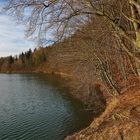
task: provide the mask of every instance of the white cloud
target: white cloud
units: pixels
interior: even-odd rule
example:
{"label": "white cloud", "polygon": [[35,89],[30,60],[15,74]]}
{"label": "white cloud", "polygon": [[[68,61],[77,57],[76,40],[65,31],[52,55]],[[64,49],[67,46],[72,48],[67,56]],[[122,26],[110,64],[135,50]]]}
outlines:
{"label": "white cloud", "polygon": [[25,31],[24,31],[25,29],[23,25],[17,25],[15,21],[9,16],[4,14],[0,14],[0,56],[14,55],[17,54],[22,53],[20,52],[25,51],[29,49],[30,48],[34,48],[35,44],[35,43],[26,39],[24,35]]}

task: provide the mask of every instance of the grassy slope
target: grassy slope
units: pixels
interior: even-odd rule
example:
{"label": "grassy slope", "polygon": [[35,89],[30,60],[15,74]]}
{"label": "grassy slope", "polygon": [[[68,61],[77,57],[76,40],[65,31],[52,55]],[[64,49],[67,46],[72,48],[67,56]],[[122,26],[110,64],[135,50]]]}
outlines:
{"label": "grassy slope", "polygon": [[94,120],[89,127],[77,133],[72,136],[67,137],[66,140],[124,140],[139,140],[140,138],[140,85],[139,81],[134,81],[136,82],[135,86],[132,87],[128,90],[123,93],[120,97],[116,98],[114,98],[108,101],[107,106],[105,112],[102,113],[102,115]]}

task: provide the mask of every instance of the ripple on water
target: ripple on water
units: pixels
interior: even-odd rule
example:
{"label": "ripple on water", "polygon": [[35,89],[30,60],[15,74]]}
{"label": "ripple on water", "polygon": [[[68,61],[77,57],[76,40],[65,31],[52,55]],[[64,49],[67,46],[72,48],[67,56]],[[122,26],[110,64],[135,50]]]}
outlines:
{"label": "ripple on water", "polygon": [[[67,135],[81,128],[81,126],[85,126],[89,121],[85,116],[86,112],[82,114],[79,110],[83,109],[80,103],[68,96],[68,91],[62,88],[62,80],[56,76],[52,77],[48,75],[34,75],[30,74],[16,75],[13,74],[9,75],[0,75],[0,140],[61,140]],[[79,122],[81,119],[81,124],[76,124],[77,119]]]}

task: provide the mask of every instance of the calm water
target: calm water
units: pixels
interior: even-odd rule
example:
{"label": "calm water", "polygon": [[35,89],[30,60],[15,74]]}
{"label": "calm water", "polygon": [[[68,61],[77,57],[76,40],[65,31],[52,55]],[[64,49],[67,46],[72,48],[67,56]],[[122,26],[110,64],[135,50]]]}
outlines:
{"label": "calm water", "polygon": [[84,127],[89,124],[89,118],[92,116],[87,113],[83,111],[83,105],[78,101],[72,98],[68,93],[69,92],[63,85],[63,80],[57,76],[33,74],[0,74],[0,140],[63,140],[65,136],[74,132]]}

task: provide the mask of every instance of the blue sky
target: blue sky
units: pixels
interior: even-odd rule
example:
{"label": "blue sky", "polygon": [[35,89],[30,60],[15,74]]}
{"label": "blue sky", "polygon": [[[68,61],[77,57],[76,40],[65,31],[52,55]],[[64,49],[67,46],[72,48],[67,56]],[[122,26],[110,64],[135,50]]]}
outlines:
{"label": "blue sky", "polygon": [[[2,56],[6,56],[13,55],[13,56],[29,49],[29,48],[33,49],[35,47],[35,43],[33,41],[29,40],[26,38],[25,37],[25,27],[22,25],[18,25],[14,19],[8,15],[1,13],[0,14],[0,57]],[[2,0],[0,0],[0,9],[2,8],[2,4],[3,6]]]}

